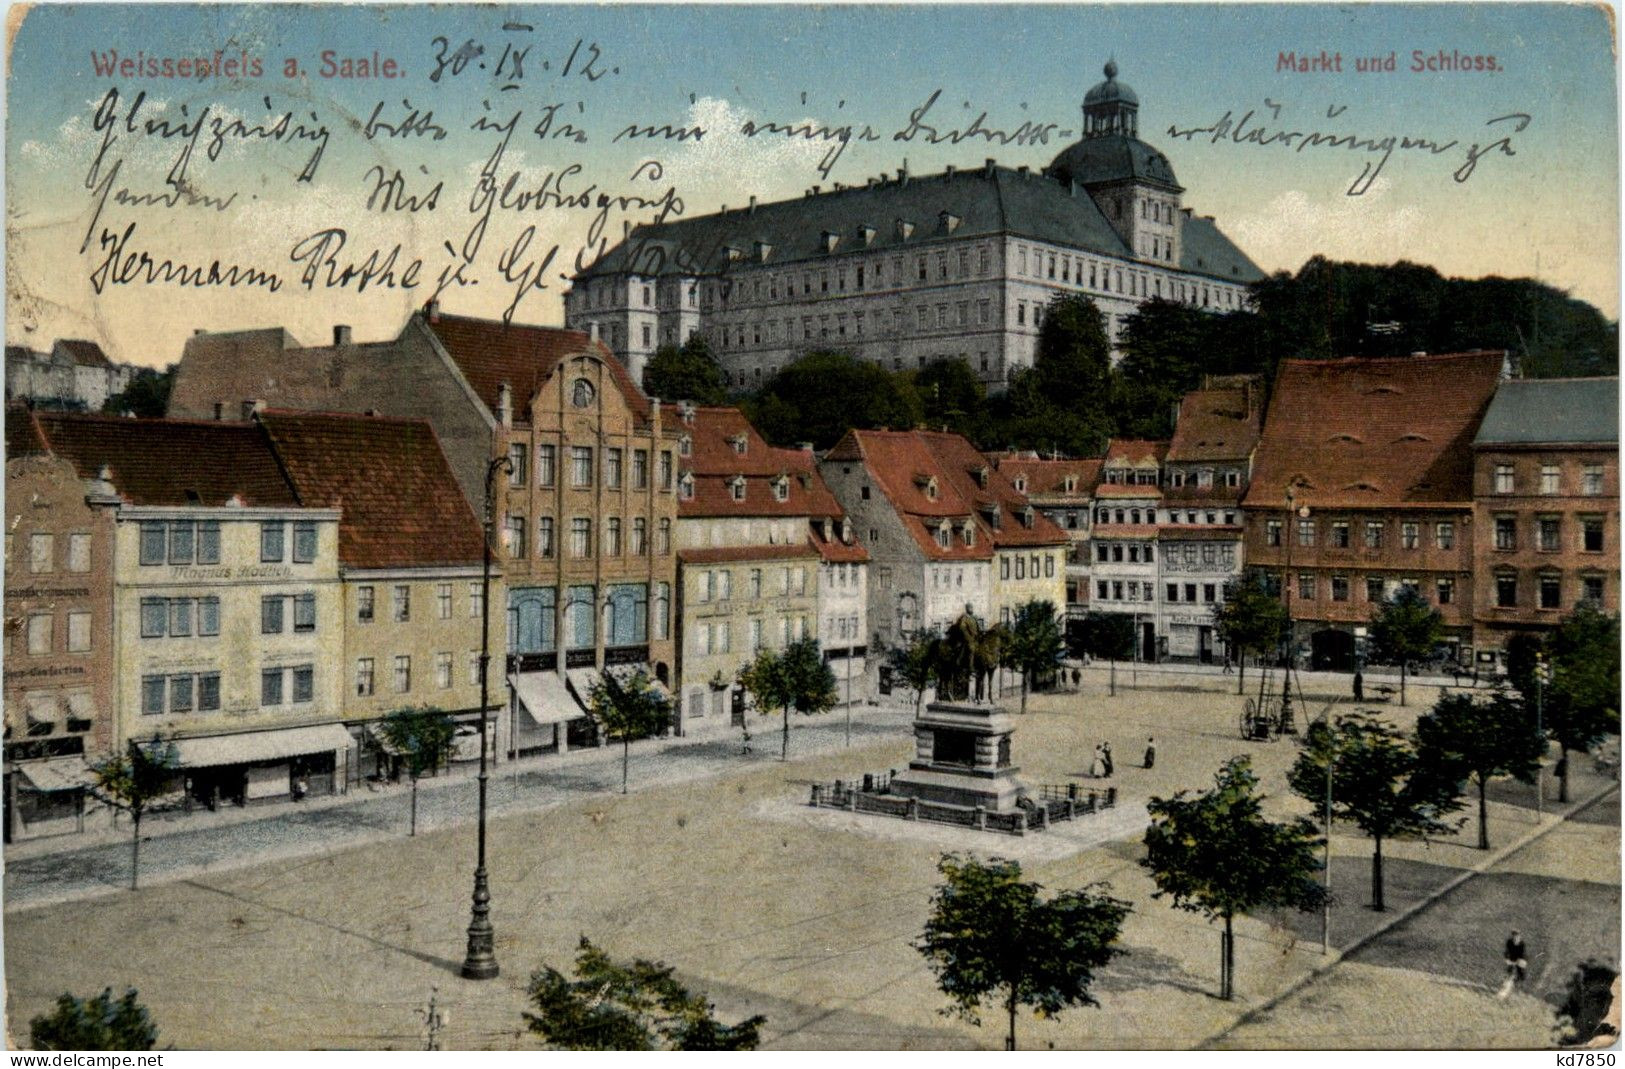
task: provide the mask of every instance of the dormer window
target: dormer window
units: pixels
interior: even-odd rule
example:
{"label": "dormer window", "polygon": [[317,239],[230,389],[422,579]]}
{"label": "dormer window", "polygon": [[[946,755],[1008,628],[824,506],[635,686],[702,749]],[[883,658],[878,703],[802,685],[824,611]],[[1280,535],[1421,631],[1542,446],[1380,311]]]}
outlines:
{"label": "dormer window", "polygon": [[743,434],[739,434],[729,439],[729,444],[737,455],[744,455],[747,450],[748,441],[747,436]]}
{"label": "dormer window", "polygon": [[1001,529],[1001,513],[997,504],[986,504],[981,507],[981,512],[991,528],[995,530]]}
{"label": "dormer window", "polygon": [[951,544],[951,533],[948,521],[944,520],[938,522],[935,532],[935,537],[938,544],[941,548],[946,549],[950,548]]}
{"label": "dormer window", "polygon": [[1034,510],[1029,506],[1023,509],[1021,513],[1021,521],[1024,527],[1031,528],[1034,523]]}
{"label": "dormer window", "polygon": [[875,228],[868,225],[863,225],[858,228],[858,235],[860,240],[865,247],[872,245],[874,239],[877,233]]}
{"label": "dormer window", "polygon": [[728,262],[738,262],[744,259],[744,254],[743,250],[728,245],[725,249],[725,256]]}
{"label": "dormer window", "polygon": [[947,211],[944,211],[939,214],[939,218],[946,233],[953,233],[957,228],[961,221],[959,217]]}
{"label": "dormer window", "polygon": [[938,496],[938,487],[935,477],[921,474],[915,476],[915,483],[929,500],[935,501]]}
{"label": "dormer window", "polygon": [[781,475],[773,482],[773,489],[774,499],[779,502],[784,502],[788,500],[789,492],[789,479],[785,476]]}
{"label": "dormer window", "polygon": [[1069,493],[1075,492],[1077,484],[1075,476],[1068,475],[1064,480],[1064,492]]}
{"label": "dormer window", "polygon": [[680,477],[678,483],[678,489],[680,498],[684,500],[692,500],[694,495],[694,481],[692,473],[688,472],[684,472]]}
{"label": "dormer window", "polygon": [[985,465],[971,469],[971,472],[979,488],[986,489],[989,477],[989,470]]}
{"label": "dormer window", "polygon": [[910,238],[914,230],[914,225],[899,218],[896,223],[896,231],[900,240],[906,240]]}
{"label": "dormer window", "polygon": [[825,253],[831,253],[835,252],[840,239],[838,234],[828,231],[824,231],[821,236],[821,247]]}
{"label": "dormer window", "polygon": [[964,545],[968,547],[974,546],[975,542],[975,525],[968,519],[962,524],[961,533]]}
{"label": "dormer window", "polygon": [[1025,493],[1027,484],[1026,479],[1024,474],[1020,474],[1016,476],[1013,485],[1017,492]]}
{"label": "dormer window", "polygon": [[852,541],[852,536],[850,522],[847,518],[843,517],[840,522],[840,540],[845,544],[850,544]]}
{"label": "dormer window", "polygon": [[758,262],[766,262],[770,257],[773,247],[770,243],[757,241],[755,245]]}
{"label": "dormer window", "polygon": [[743,502],[746,497],[746,481],[743,476],[735,476],[730,482],[730,492],[733,500],[737,502]]}
{"label": "dormer window", "polygon": [[679,456],[688,457],[692,455],[692,440],[690,436],[684,435],[679,440]]}

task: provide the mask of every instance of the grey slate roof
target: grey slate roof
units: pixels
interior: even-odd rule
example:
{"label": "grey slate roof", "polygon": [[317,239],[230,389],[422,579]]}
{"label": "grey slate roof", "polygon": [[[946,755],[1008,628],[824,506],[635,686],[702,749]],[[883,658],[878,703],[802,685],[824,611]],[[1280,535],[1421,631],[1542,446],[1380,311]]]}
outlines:
{"label": "grey slate roof", "polygon": [[1062,182],[1072,179],[1090,184],[1132,180],[1146,182],[1177,190],[1181,190],[1167,157],[1145,142],[1123,133],[1083,138],[1060,153],[1045,172]]}
{"label": "grey slate roof", "polygon": [[1500,383],[1474,440],[1474,445],[1556,443],[1594,444],[1619,442],[1619,379],[1615,377],[1511,380]]}
{"label": "grey slate roof", "polygon": [[[577,279],[628,272],[645,276],[721,274],[729,268],[729,248],[740,262],[786,265],[824,257],[824,234],[837,236],[836,255],[866,248],[880,253],[914,249],[935,240],[1005,234],[1069,246],[1083,252],[1128,260],[1134,257],[1084,190],[1039,174],[995,167],[897,179],[715,214],[639,227]],[[1185,219],[1185,249],[1180,269],[1233,282],[1252,282],[1264,274],[1207,219],[1195,216]],[[872,241],[864,246],[861,230],[873,228]],[[899,223],[912,224],[912,234],[904,238]],[[959,220],[950,232],[945,215]]]}

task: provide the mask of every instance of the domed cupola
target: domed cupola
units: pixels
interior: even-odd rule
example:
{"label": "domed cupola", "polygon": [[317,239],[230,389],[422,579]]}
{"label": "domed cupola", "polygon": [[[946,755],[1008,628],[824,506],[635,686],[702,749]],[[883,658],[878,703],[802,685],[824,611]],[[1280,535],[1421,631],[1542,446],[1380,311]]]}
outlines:
{"label": "domed cupola", "polygon": [[1118,69],[1114,60],[1108,60],[1104,68],[1105,81],[1091,88],[1085,96],[1083,105],[1084,117],[1083,137],[1093,137],[1114,134],[1122,134],[1132,137],[1137,136],[1138,98],[1130,87],[1116,80]]}

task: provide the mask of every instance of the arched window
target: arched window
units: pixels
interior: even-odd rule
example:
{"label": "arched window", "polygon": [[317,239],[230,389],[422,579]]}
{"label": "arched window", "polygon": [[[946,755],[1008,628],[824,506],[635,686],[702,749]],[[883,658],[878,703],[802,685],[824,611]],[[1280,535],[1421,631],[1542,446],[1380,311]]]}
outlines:
{"label": "arched window", "polygon": [[569,587],[565,608],[565,633],[567,649],[593,648],[595,636],[594,588],[590,586]]}

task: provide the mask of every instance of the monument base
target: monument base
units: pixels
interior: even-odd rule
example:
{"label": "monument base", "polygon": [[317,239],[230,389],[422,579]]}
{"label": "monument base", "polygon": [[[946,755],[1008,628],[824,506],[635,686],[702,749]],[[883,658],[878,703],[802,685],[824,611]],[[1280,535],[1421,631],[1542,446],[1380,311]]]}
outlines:
{"label": "monument base", "polygon": [[997,705],[969,702],[941,701],[930,703],[914,723],[917,751],[907,770],[892,778],[889,793],[936,803],[970,807],[980,806],[995,812],[1009,812],[1028,791],[1016,777],[1018,769],[1010,763],[1010,736],[1014,728],[1007,712]]}
{"label": "monument base", "polygon": [[1027,788],[1016,779],[1017,767],[1006,767],[990,775],[968,769],[911,762],[909,769],[891,778],[890,793],[932,802],[970,807],[980,806],[995,812],[1006,812],[1016,808],[1016,802],[1027,794]]}

